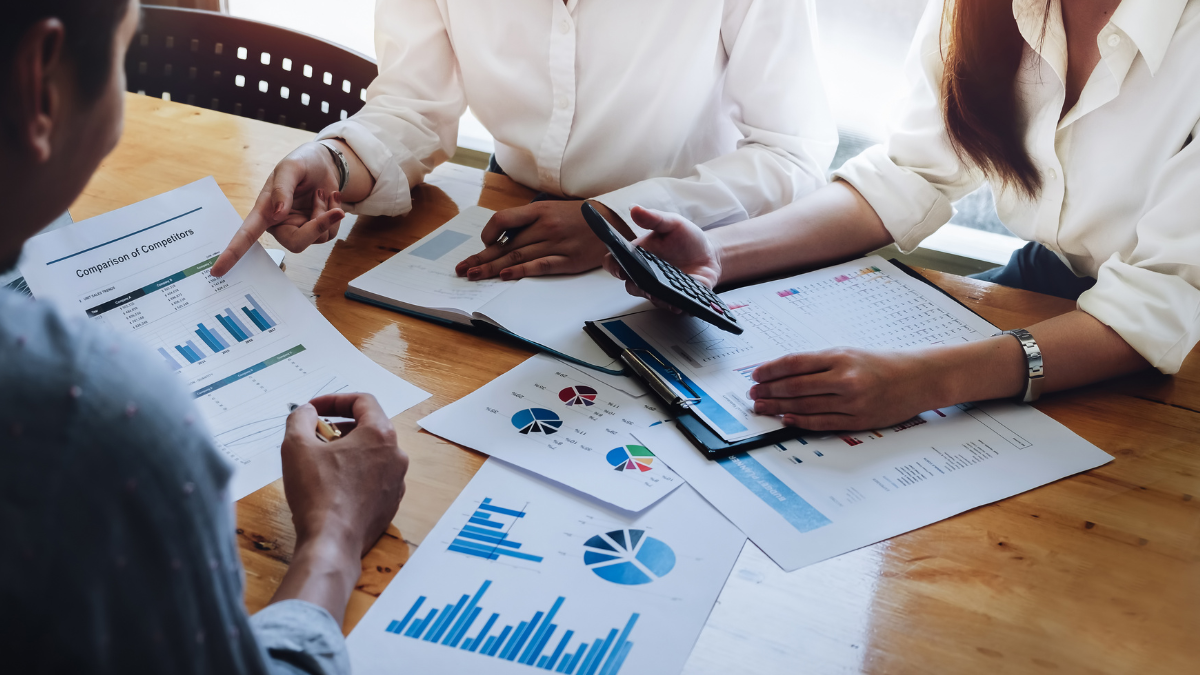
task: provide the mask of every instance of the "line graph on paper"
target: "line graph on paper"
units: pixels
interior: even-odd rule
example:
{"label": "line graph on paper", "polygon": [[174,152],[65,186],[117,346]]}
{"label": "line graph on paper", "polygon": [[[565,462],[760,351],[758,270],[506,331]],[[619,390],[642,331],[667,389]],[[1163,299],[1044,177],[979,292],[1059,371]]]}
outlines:
{"label": "line graph on paper", "polygon": [[[269,396],[267,401],[249,410],[238,410],[236,417],[227,411],[211,421],[215,428],[214,438],[230,459],[243,464],[248,464],[261,453],[276,450],[282,441],[289,413],[286,402],[277,396]],[[320,369],[288,383],[288,395],[294,398],[296,403],[306,402],[316,397],[346,391],[349,387],[348,382],[324,369]]]}
{"label": "line graph on paper", "polygon": [[749,341],[740,336],[736,336],[692,317],[686,317],[689,321],[684,339],[671,345],[671,349],[684,358],[695,367],[702,367],[723,359],[753,351],[754,347]]}

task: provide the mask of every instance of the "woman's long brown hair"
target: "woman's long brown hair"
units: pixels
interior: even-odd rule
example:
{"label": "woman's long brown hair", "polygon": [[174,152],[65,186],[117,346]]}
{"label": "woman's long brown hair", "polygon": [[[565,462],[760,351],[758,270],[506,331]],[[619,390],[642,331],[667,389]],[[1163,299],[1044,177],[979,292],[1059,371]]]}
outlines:
{"label": "woman's long brown hair", "polygon": [[[1031,198],[1036,196],[1041,186],[1040,175],[1024,145],[1017,98],[1016,79],[1026,43],[1014,18],[1012,0],[946,0],[946,9],[951,12],[950,35],[945,47],[945,68],[942,85],[945,124],[953,147],[961,159],[978,167],[991,179],[997,180]],[[1047,0],[1047,15],[1052,6]]]}

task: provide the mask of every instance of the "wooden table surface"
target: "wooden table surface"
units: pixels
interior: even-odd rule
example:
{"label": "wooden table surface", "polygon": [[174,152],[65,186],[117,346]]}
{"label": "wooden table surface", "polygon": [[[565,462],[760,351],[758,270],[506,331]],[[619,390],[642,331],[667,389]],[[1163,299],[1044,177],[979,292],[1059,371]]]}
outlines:
{"label": "wooden table surface", "polygon": [[[1200,467],[1200,358],[1192,357],[1177,377],[1148,373],[1044,399],[1036,407],[1117,458],[1102,467],[787,575],[750,543],[743,551],[687,665],[686,673],[840,673],[845,672],[1024,673],[1200,673]],[[526,203],[533,193],[506,178],[443,164],[414,193],[414,210],[404,218],[363,218],[341,230],[338,241],[287,256],[285,273],[348,340],[390,371],[433,394],[430,399],[394,419],[401,445],[412,458],[407,495],[387,534],[366,558],[344,629],[350,631],[486,458],[417,429],[416,420],[478,388],[532,355],[524,346],[490,340],[343,298],[346,283],[406,247],[470,205],[499,209]],[[78,221],[213,175],[240,214],[246,215],[273,164],[313,134],[130,94],[124,139],[70,210]],[[265,606],[287,568],[295,540],[280,481],[238,502],[237,532],[247,576],[246,604],[252,613]],[[927,276],[1000,328],[1020,327],[1073,309],[1071,302],[928,271]]]}

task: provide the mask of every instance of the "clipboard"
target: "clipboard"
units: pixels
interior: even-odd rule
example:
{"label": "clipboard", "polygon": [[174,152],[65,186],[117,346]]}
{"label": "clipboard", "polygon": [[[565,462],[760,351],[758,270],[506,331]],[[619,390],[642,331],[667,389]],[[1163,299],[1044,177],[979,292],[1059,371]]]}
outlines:
{"label": "clipboard", "polygon": [[[668,384],[663,373],[677,372],[674,367],[658,358],[654,353],[646,350],[623,348],[597,327],[596,322],[588,321],[583,329],[610,357],[620,360],[633,375],[647,385],[667,406],[676,419],[678,428],[691,443],[708,459],[717,460],[758,448],[776,444],[802,436],[804,429],[786,428],[731,443],[725,440],[711,429],[693,410],[693,406],[701,401],[684,379],[677,377],[674,385]],[[690,393],[691,397],[678,395],[676,386]]]}
{"label": "clipboard", "polygon": [[[705,457],[711,460],[717,460],[758,448],[777,444],[800,437],[807,430],[791,427],[777,430],[731,443],[725,440],[695,413],[694,406],[702,400],[675,368],[654,353],[643,349],[627,349],[616,343],[595,324],[620,317],[586,322],[584,330],[610,357],[622,361],[630,373],[645,383],[666,405],[675,416],[678,428]],[[904,273],[941,293],[972,313],[976,312],[908,266],[893,258],[888,261]],[[675,373],[675,380],[668,384],[671,373]],[[689,392],[692,396],[680,396],[680,391]]]}

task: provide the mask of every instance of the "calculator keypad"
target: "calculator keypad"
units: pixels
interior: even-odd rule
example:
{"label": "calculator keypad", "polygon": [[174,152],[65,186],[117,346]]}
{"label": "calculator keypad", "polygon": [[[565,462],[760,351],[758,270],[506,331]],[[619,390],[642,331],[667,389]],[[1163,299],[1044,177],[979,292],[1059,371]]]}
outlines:
{"label": "calculator keypad", "polygon": [[654,254],[638,246],[637,251],[645,260],[652,264],[659,274],[675,290],[691,298],[700,304],[707,306],[730,321],[736,323],[738,319],[728,308],[723,301],[706,286],[691,276],[684,273],[674,266],[664,261]]}

